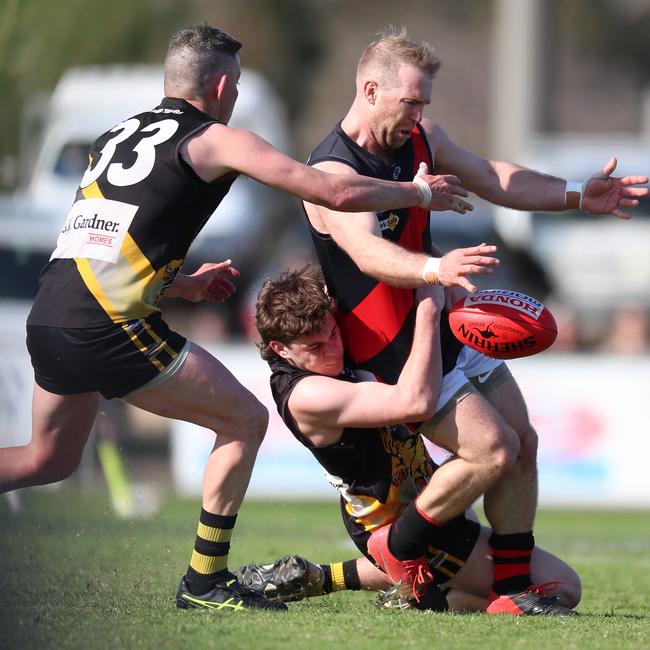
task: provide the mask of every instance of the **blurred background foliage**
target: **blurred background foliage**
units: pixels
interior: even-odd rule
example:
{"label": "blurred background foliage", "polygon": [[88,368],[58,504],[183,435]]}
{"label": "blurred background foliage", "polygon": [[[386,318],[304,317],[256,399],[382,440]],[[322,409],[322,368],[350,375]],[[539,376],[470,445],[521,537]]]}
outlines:
{"label": "blurred background foliage", "polygon": [[[347,68],[334,76],[352,86],[352,67],[364,43],[386,24],[408,24],[416,38],[428,38],[435,44],[450,28],[459,27],[457,47],[476,52],[475,61],[480,69],[485,57],[477,47],[487,39],[494,0],[406,0],[398,5],[388,0],[275,0],[114,0],[105,3],[94,0],[0,0],[0,85],[3,99],[1,107],[0,159],[17,154],[20,112],[34,94],[51,91],[64,69],[74,65],[161,61],[171,32],[185,25],[205,21],[227,30],[244,42],[243,64],[259,70],[268,77],[285,102],[292,123],[300,134],[300,120],[314,115],[309,103],[322,101],[313,85],[323,81],[318,72],[337,60],[336,51],[346,51]],[[545,0],[543,4],[549,24],[549,67],[562,65],[559,56],[565,44],[606,66],[619,65],[622,74],[635,77],[641,87],[650,79],[650,3],[646,0]],[[462,80],[445,77],[446,87]],[[476,37],[471,43],[465,37],[469,28]],[[458,52],[444,52],[446,58],[459,56]],[[297,147],[302,155],[310,147]],[[469,69],[465,81],[473,79]]]}
{"label": "blurred background foliage", "polygon": [[0,83],[3,98],[0,116],[3,126],[0,136],[0,157],[16,154],[18,147],[18,124],[23,107],[35,94],[51,91],[64,70],[70,66],[111,63],[162,62],[171,32],[189,24],[206,21],[231,33],[244,43],[245,65],[262,71],[271,81],[284,100],[290,117],[299,113],[305,96],[300,90],[310,70],[318,61],[322,53],[317,17],[327,3],[292,0],[240,0],[236,3],[214,0],[114,0],[105,3],[94,0],[65,0],[55,3],[44,0],[0,0]]}

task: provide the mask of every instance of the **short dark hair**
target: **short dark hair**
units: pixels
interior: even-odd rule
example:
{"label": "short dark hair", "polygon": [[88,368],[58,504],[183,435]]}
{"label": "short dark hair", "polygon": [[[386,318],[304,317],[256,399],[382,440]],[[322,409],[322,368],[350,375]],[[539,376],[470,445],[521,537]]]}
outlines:
{"label": "short dark hair", "polygon": [[299,270],[285,271],[274,277],[266,279],[259,292],[256,304],[256,326],[261,338],[259,346],[262,359],[269,360],[276,356],[270,345],[270,341],[278,341],[287,345],[291,343],[298,337],[315,333],[321,329],[327,315],[335,310],[335,303],[327,293],[322,273],[318,267],[309,264]]}
{"label": "short dark hair", "polygon": [[204,23],[187,27],[176,32],[171,37],[165,60],[165,92],[169,88],[182,90],[185,97],[199,98],[207,89],[216,75],[228,71],[232,66],[234,58],[243,45],[224,31]]}

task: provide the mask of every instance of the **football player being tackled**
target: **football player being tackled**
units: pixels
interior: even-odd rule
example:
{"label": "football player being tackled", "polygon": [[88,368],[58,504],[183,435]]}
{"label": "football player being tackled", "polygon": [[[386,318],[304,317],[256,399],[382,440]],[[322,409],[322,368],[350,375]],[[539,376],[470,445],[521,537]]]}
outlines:
{"label": "football player being tackled", "polygon": [[[395,385],[379,383],[344,365],[343,344],[335,316],[335,305],[327,292],[319,269],[309,266],[265,280],[256,303],[256,325],[261,338],[261,353],[272,369],[271,388],[280,414],[290,431],[317,459],[340,494],[343,520],[347,531],[364,558],[322,567],[296,557],[285,557],[271,565],[253,565],[240,568],[237,578],[249,588],[281,600],[294,600],[339,589],[380,589],[387,581],[395,586],[394,603],[441,611],[446,609],[485,610],[492,581],[492,563],[488,541],[492,530],[479,525],[469,513],[460,514],[436,531],[425,551],[426,563],[413,562],[408,579],[393,570],[390,557],[384,562],[373,560],[372,540],[390,531],[390,524],[415,504],[437,468],[430,459],[421,436],[404,424],[429,420],[451,395],[442,382],[439,325],[445,290],[429,285],[416,290],[417,307],[413,343],[406,363]],[[580,598],[580,580],[573,570],[558,558],[535,546],[530,553],[532,579],[538,585],[532,610],[526,613],[570,615]]]}

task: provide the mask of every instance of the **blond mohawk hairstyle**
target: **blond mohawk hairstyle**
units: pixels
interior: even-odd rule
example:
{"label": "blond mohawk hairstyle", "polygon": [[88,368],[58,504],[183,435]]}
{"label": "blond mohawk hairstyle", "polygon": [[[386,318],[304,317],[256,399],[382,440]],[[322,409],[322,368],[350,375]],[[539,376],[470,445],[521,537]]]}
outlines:
{"label": "blond mohawk hairstyle", "polygon": [[403,26],[398,29],[392,26],[388,26],[378,34],[376,39],[367,46],[360,58],[357,69],[357,77],[362,76],[372,69],[379,70],[385,80],[396,79],[399,67],[403,64],[408,64],[416,67],[428,74],[433,78],[441,67],[442,63],[435,53],[434,48],[427,42],[417,44],[409,40],[406,28]]}

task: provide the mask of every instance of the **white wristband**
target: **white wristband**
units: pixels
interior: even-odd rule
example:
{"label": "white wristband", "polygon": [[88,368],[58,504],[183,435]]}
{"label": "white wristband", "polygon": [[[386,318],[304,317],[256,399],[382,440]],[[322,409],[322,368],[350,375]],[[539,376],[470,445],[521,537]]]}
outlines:
{"label": "white wristband", "polygon": [[579,182],[568,182],[567,180],[565,191],[565,207],[568,209],[581,209],[583,200],[583,183]]}
{"label": "white wristband", "polygon": [[428,284],[439,285],[440,283],[438,276],[440,266],[441,262],[441,258],[430,257],[427,260],[423,268],[422,273],[422,277],[424,281]]}
{"label": "white wristband", "polygon": [[418,205],[421,208],[426,209],[431,202],[432,198],[432,192],[430,187],[427,182],[420,177],[416,175],[413,179],[413,183],[416,187],[420,195],[420,201]]}

